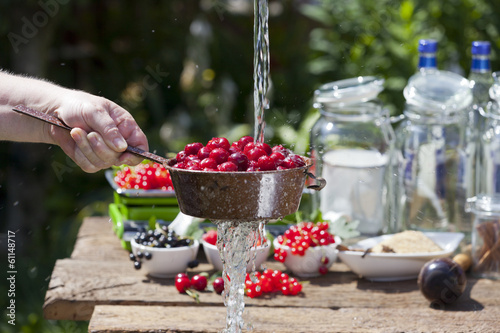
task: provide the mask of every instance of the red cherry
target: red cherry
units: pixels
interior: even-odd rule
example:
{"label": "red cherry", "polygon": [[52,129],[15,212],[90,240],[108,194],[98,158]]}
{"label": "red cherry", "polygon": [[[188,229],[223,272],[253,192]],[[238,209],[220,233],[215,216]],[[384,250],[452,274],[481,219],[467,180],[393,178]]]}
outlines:
{"label": "red cherry", "polygon": [[213,282],[213,286],[214,290],[217,294],[221,294],[224,289],[224,281],[222,277],[217,277]]}
{"label": "red cherry", "polygon": [[217,163],[215,159],[209,157],[204,159],[200,162],[200,168],[205,169],[209,168],[210,169],[217,169]]}
{"label": "red cherry", "polygon": [[229,152],[226,150],[222,148],[215,148],[210,152],[209,157],[212,158],[219,164],[226,162],[229,156]]}
{"label": "red cherry", "polygon": [[227,150],[230,148],[230,144],[228,140],[226,138],[220,137],[222,138],[213,138],[207,143],[207,147],[208,147],[213,150],[213,149],[217,148],[221,148],[225,150]]}
{"label": "red cherry", "polygon": [[[266,155],[266,151],[261,148],[255,147],[247,152],[246,154],[249,159],[250,160],[254,161],[258,160],[259,157],[264,156]],[[248,144],[251,145],[252,143]]]}
{"label": "red cherry", "polygon": [[241,147],[245,147],[248,143],[254,142],[254,138],[250,136],[244,136],[238,140],[239,143],[240,141]]}
{"label": "red cherry", "polygon": [[321,265],[318,270],[318,272],[322,275],[324,275],[328,273],[328,269],[327,266],[323,265]]}
{"label": "red cherry", "polygon": [[176,279],[179,278],[188,278],[188,275],[185,273],[179,273],[176,275]]}
{"label": "red cherry", "polygon": [[238,171],[244,171],[248,168],[249,164],[249,161],[247,156],[240,152],[235,152],[228,157],[228,162],[231,162],[237,165]]}
{"label": "red cherry", "polygon": [[200,160],[202,160],[209,157],[209,155],[211,151],[211,149],[207,147],[203,147],[198,151],[197,155]]}
{"label": "red cherry", "polygon": [[197,274],[198,275],[194,275],[191,280],[191,284],[194,289],[198,291],[204,291],[207,286],[207,280],[206,276]]}
{"label": "red cherry", "polygon": [[295,167],[300,167],[305,166],[305,163],[302,157],[298,155],[294,154],[290,154],[287,158],[291,160],[295,165]]}
{"label": "red cherry", "polygon": [[280,153],[285,157],[287,157],[289,154],[289,150],[284,147],[281,145],[277,145],[273,147],[272,148],[272,152],[275,153]]}
{"label": "red cherry", "polygon": [[258,142],[260,143],[256,143],[255,146],[256,148],[260,148],[264,150],[268,156],[271,154],[272,154],[272,148],[266,143]]}
{"label": "red cherry", "polygon": [[262,156],[260,156],[257,161],[258,168],[262,171],[266,171],[275,170],[276,168],[274,161],[268,156],[264,155]]}
{"label": "red cherry", "polygon": [[276,167],[280,165],[281,163],[285,158],[285,156],[280,152],[273,152],[269,157],[272,159],[275,164]]}
{"label": "red cherry", "polygon": [[232,162],[226,162],[222,163],[217,166],[217,170],[220,171],[227,172],[231,172],[238,171],[238,166]]}
{"label": "red cherry", "polygon": [[176,278],[175,283],[176,289],[181,293],[185,293],[187,289],[188,289],[191,287],[191,283],[189,278],[186,276],[187,277]]}
{"label": "red cherry", "polygon": [[204,145],[198,142],[194,142],[196,143],[191,143],[186,145],[184,149],[185,153],[189,156],[190,155],[196,155],[198,152],[203,146]]}
{"label": "red cherry", "polygon": [[243,150],[244,154],[248,155],[248,152],[253,149],[255,148],[255,144],[252,140],[252,142],[250,142],[243,147]]}
{"label": "red cherry", "polygon": [[178,152],[176,156],[176,159],[178,163],[183,162],[185,158],[187,155],[185,151],[183,150],[179,152]]}

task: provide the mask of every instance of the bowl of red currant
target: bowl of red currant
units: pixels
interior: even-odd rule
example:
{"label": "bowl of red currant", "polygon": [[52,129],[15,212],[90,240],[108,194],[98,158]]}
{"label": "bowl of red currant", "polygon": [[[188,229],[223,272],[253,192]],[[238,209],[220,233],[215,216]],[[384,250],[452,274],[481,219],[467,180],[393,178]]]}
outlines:
{"label": "bowl of red currant", "polygon": [[329,222],[301,222],[297,224],[290,226],[283,235],[279,235],[273,242],[274,248],[274,259],[281,262],[296,275],[300,277],[313,277],[327,274],[330,266],[336,261],[338,253],[336,246],[341,243],[340,237],[334,235],[328,231],[329,227]]}
{"label": "bowl of red currant", "polygon": [[[205,254],[209,263],[213,265],[216,270],[221,271],[223,270],[223,266],[217,246],[217,230],[208,230],[202,237],[201,242]],[[266,260],[269,255],[271,242],[266,239],[263,242],[259,239],[256,244],[256,246],[251,248],[250,253],[250,260],[247,266],[247,272],[252,272],[252,271],[260,269],[261,266]]]}
{"label": "bowl of red currant", "polygon": [[134,268],[143,270],[147,274],[153,277],[164,278],[175,277],[177,273],[185,271],[196,259],[199,248],[199,243],[197,240],[180,236],[166,226],[162,226],[155,229],[144,232],[137,233],[135,237],[131,240],[132,253],[130,254],[130,258],[134,263]]}
{"label": "bowl of red currant", "polygon": [[[312,164],[311,159],[296,154],[281,145],[271,146],[265,143],[257,142],[251,137],[245,136],[232,143],[225,138],[213,138],[205,145],[198,142],[189,144],[172,159],[166,167],[170,172],[180,209],[186,215],[215,220],[250,221],[277,219],[295,212],[298,208],[307,175],[311,175],[308,171]],[[314,186],[316,190],[322,186]]]}

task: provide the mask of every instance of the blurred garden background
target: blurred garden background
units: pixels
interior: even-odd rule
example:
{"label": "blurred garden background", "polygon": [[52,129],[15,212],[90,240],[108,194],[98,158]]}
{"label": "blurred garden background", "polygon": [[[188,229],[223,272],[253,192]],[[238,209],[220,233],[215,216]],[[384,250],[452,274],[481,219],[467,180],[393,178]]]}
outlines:
{"label": "blurred garden background", "polygon": [[[253,133],[253,0],[140,0],[0,0],[0,68],[16,73],[43,78],[70,88],[85,90],[117,102],[132,113],[149,138],[150,148],[160,154],[179,151],[187,142],[206,142],[215,135],[234,139]],[[313,91],[323,83],[360,75],[377,75],[386,79],[386,89],[380,96],[394,115],[401,113],[404,105],[402,90],[410,76],[416,71],[418,39],[433,38],[439,41],[438,67],[467,76],[471,62],[470,45],[473,40],[489,40],[492,44],[492,70],[500,70],[499,50],[500,46],[500,0],[337,0],[270,0],[269,26],[271,65],[270,109],[266,113],[266,143],[283,143],[300,154],[308,151],[308,131],[319,113],[312,106]],[[0,142],[0,225],[1,239],[0,332],[87,332],[87,322],[44,321],[42,306],[55,260],[70,256],[80,222],[86,216],[107,214],[107,204],[112,201],[112,192],[102,173],[85,174],[68,159],[58,147],[36,144]],[[16,326],[9,325],[6,308],[8,284],[3,276],[7,270],[5,238],[8,230],[16,232]]]}

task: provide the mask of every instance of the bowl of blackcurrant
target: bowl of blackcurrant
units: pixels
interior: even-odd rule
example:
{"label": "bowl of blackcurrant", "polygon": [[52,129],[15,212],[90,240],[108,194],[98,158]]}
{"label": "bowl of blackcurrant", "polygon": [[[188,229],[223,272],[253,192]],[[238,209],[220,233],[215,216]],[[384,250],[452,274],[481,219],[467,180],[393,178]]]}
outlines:
{"label": "bowl of blackcurrant", "polygon": [[153,277],[162,278],[175,277],[177,273],[185,271],[187,268],[195,265],[199,246],[199,242],[190,238],[178,236],[173,230],[169,230],[167,226],[156,227],[156,229],[138,233],[131,241],[132,254],[130,252],[130,258],[134,263],[134,268],[143,270],[147,274]]}

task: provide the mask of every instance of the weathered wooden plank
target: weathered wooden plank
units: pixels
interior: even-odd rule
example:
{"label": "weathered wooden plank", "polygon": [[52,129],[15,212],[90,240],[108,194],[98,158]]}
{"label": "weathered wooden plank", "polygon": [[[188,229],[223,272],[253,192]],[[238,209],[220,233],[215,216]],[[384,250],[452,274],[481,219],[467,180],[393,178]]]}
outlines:
{"label": "weathered wooden plank", "polygon": [[[146,276],[140,271],[134,270],[130,261],[126,260],[101,262],[69,259],[63,259],[56,262],[45,300],[44,313],[47,319],[59,319],[90,320],[91,311],[81,311],[82,304],[89,309],[98,304],[147,305],[146,304],[188,306],[193,304],[193,299],[184,294],[179,294],[175,288],[173,279],[157,279]],[[247,304],[265,307],[299,307],[344,308],[354,307],[369,308],[375,307],[390,308],[425,308],[429,303],[421,296],[415,280],[389,283],[378,283],[360,279],[348,272],[337,272],[335,268],[342,264],[334,264],[332,271],[325,276],[312,279],[304,286],[303,293],[296,297],[277,295],[253,299],[246,299]],[[482,280],[471,280],[465,293],[455,305],[455,310],[479,310],[487,306],[498,305],[500,297],[500,288],[495,288],[494,281]],[[223,306],[221,296],[208,292],[202,292],[200,296],[201,304]],[[211,266],[207,264],[202,264],[189,274],[210,270]],[[277,267],[279,263],[270,263],[269,266]]]}
{"label": "weathered wooden plank", "polygon": [[90,217],[89,218],[85,218],[80,228],[71,257],[73,259],[82,259],[96,261],[108,261],[123,258],[123,254],[127,252],[123,249],[119,240],[112,230],[112,223],[109,217]]}
{"label": "weathered wooden plank", "polygon": [[[244,314],[245,322],[253,327],[252,332],[257,333],[279,332],[284,333],[309,332],[319,333],[350,332],[499,332],[500,306],[492,306],[479,311],[466,312],[462,311],[443,311],[425,307],[417,311],[413,308],[342,308],[337,310],[325,308],[300,308],[280,307],[276,308],[246,307]],[[152,332],[161,333],[184,332],[218,332],[225,327],[226,308],[192,306],[188,307],[156,306],[105,306],[96,306],[89,327],[89,333],[111,333],[122,332],[139,333]]]}

